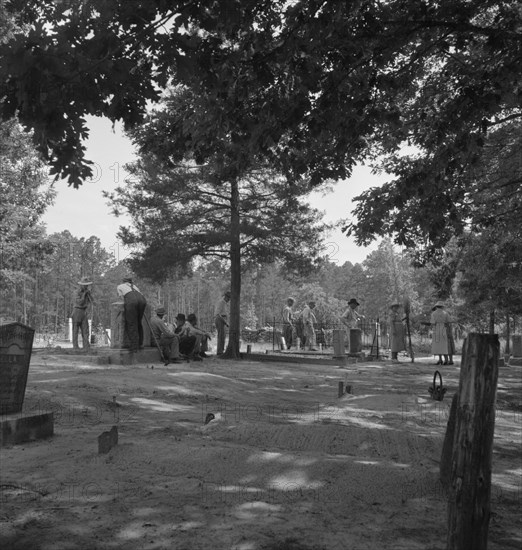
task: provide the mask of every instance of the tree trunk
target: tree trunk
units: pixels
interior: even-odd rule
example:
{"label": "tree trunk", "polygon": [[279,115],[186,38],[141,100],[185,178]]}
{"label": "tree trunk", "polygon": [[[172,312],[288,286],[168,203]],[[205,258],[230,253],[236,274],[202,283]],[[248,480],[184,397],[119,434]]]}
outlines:
{"label": "tree trunk", "polygon": [[498,374],[499,342],[497,335],[470,333],[464,344],[461,367],[456,420],[451,467],[451,476],[448,500],[448,519],[447,550],[486,550],[490,515],[491,470],[495,412],[495,403]]}
{"label": "tree trunk", "polygon": [[495,335],[495,311],[493,308],[490,312],[489,317],[489,334],[493,335],[494,333]]}
{"label": "tree trunk", "polygon": [[241,260],[240,237],[239,195],[239,189],[237,181],[233,180],[231,184],[231,216],[230,235],[231,239],[230,248],[231,274],[231,295],[230,306],[229,337],[228,344],[224,356],[228,358],[239,358],[240,338],[240,305],[241,283]]}
{"label": "tree trunk", "polygon": [[510,328],[510,318],[509,313],[506,313],[506,343],[505,350],[504,350],[506,354],[510,354],[511,349],[510,344],[511,333]]}

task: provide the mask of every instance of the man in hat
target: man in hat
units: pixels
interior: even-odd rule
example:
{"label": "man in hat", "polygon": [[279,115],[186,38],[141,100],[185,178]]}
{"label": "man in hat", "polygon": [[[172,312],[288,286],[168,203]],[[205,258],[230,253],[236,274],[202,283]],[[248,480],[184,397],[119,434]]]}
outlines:
{"label": "man in hat", "polygon": [[[354,298],[351,298],[348,303],[348,307],[342,315],[340,320],[342,324],[346,327],[348,342],[352,342],[351,333],[352,330],[358,330],[358,322],[365,317],[356,311],[357,307],[361,304]],[[350,352],[353,353],[360,351],[359,349],[351,349],[350,347]],[[360,348],[360,342],[356,345]],[[358,340],[360,341],[360,334]]]}
{"label": "man in hat", "polygon": [[76,293],[72,315],[72,333],[73,349],[77,350],[79,349],[78,340],[78,333],[81,329],[82,341],[82,346],[85,351],[90,349],[88,320],[87,311],[88,306],[93,303],[91,292],[91,288],[92,282],[86,277],[82,277],[78,283],[79,287]]}
{"label": "man in hat", "polygon": [[295,302],[294,297],[289,297],[286,302],[286,305],[283,310],[283,337],[284,337],[287,349],[291,349],[293,341],[293,333],[295,330],[294,321],[293,306]]}
{"label": "man in hat", "polygon": [[150,323],[152,335],[154,340],[161,349],[166,366],[170,363],[181,363],[179,348],[179,336],[170,330],[164,320],[165,312],[166,314],[164,307],[158,307],[156,310],[156,316],[152,316]]}
{"label": "man in hat", "polygon": [[390,305],[390,345],[392,362],[398,363],[398,352],[405,350],[405,334],[403,320],[399,312],[400,307],[400,303],[396,301]]}
{"label": "man in hat", "polygon": [[353,297],[348,303],[348,307],[342,315],[341,320],[342,324],[349,330],[358,328],[358,323],[360,319],[364,318],[364,316],[360,315],[356,310],[359,305],[358,301]]}
{"label": "man in hat", "polygon": [[142,320],[145,310],[146,304],[146,300],[137,287],[133,283],[133,279],[128,276],[122,279],[122,283],[117,286],[117,290],[118,296],[122,297],[124,301],[124,313],[125,333],[129,342],[129,347],[131,352],[137,352],[139,348],[143,346],[143,331]]}
{"label": "man in hat", "polygon": [[226,327],[229,326],[227,321],[228,317],[228,311],[231,294],[230,291],[226,291],[217,303],[216,303],[214,312],[215,316],[215,324],[217,331],[217,344],[216,354],[219,355],[223,354],[225,347]]}

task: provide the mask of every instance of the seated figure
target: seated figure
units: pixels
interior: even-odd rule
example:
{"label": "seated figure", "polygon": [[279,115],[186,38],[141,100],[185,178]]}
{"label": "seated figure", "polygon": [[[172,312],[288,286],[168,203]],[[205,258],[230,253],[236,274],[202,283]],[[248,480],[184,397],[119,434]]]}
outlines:
{"label": "seated figure", "polygon": [[180,313],[176,318],[176,322],[177,326],[174,332],[178,335],[180,344],[180,352],[191,359],[198,361],[207,356],[205,352],[208,348],[208,339],[210,339],[210,335],[197,327],[197,318],[194,314],[190,314],[188,319],[186,319],[185,315]]}
{"label": "seated figure", "polygon": [[163,318],[165,315],[165,310],[162,306],[156,309],[156,316],[152,317],[150,322],[153,340],[155,341],[160,348],[166,365],[172,362],[175,363],[181,362],[179,346],[179,337],[169,329]]}

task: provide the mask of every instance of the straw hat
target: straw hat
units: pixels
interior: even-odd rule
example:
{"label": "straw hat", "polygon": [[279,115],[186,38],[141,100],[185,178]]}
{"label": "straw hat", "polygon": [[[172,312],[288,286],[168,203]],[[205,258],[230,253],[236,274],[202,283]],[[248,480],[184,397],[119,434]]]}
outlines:
{"label": "straw hat", "polygon": [[88,281],[90,280],[86,277],[82,277],[78,284],[84,286],[91,285],[93,284],[92,281]]}

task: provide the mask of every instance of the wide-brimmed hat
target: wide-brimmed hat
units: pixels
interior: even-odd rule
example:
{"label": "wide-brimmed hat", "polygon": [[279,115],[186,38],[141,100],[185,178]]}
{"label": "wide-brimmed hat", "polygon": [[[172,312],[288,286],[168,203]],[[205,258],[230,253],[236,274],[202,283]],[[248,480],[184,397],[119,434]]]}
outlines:
{"label": "wide-brimmed hat", "polygon": [[88,286],[86,285],[91,285],[93,284],[92,281],[88,281],[90,280],[86,277],[82,277],[80,281],[78,283],[79,285],[83,285]]}
{"label": "wide-brimmed hat", "polygon": [[132,277],[128,276],[126,276],[122,278],[122,281],[125,282],[132,283],[133,281]]}
{"label": "wide-brimmed hat", "polygon": [[349,300],[348,305],[355,304],[358,306],[360,305],[358,301],[354,298],[353,298]]}
{"label": "wide-brimmed hat", "polygon": [[390,308],[394,307],[395,306],[399,306],[399,308],[401,304],[397,301],[395,301],[390,304]]}
{"label": "wide-brimmed hat", "polygon": [[433,309],[439,308],[443,308],[444,307],[444,303],[442,301],[438,301],[434,304]]}
{"label": "wide-brimmed hat", "polygon": [[156,313],[159,315],[164,315],[166,313],[165,308],[160,306],[156,309]]}

